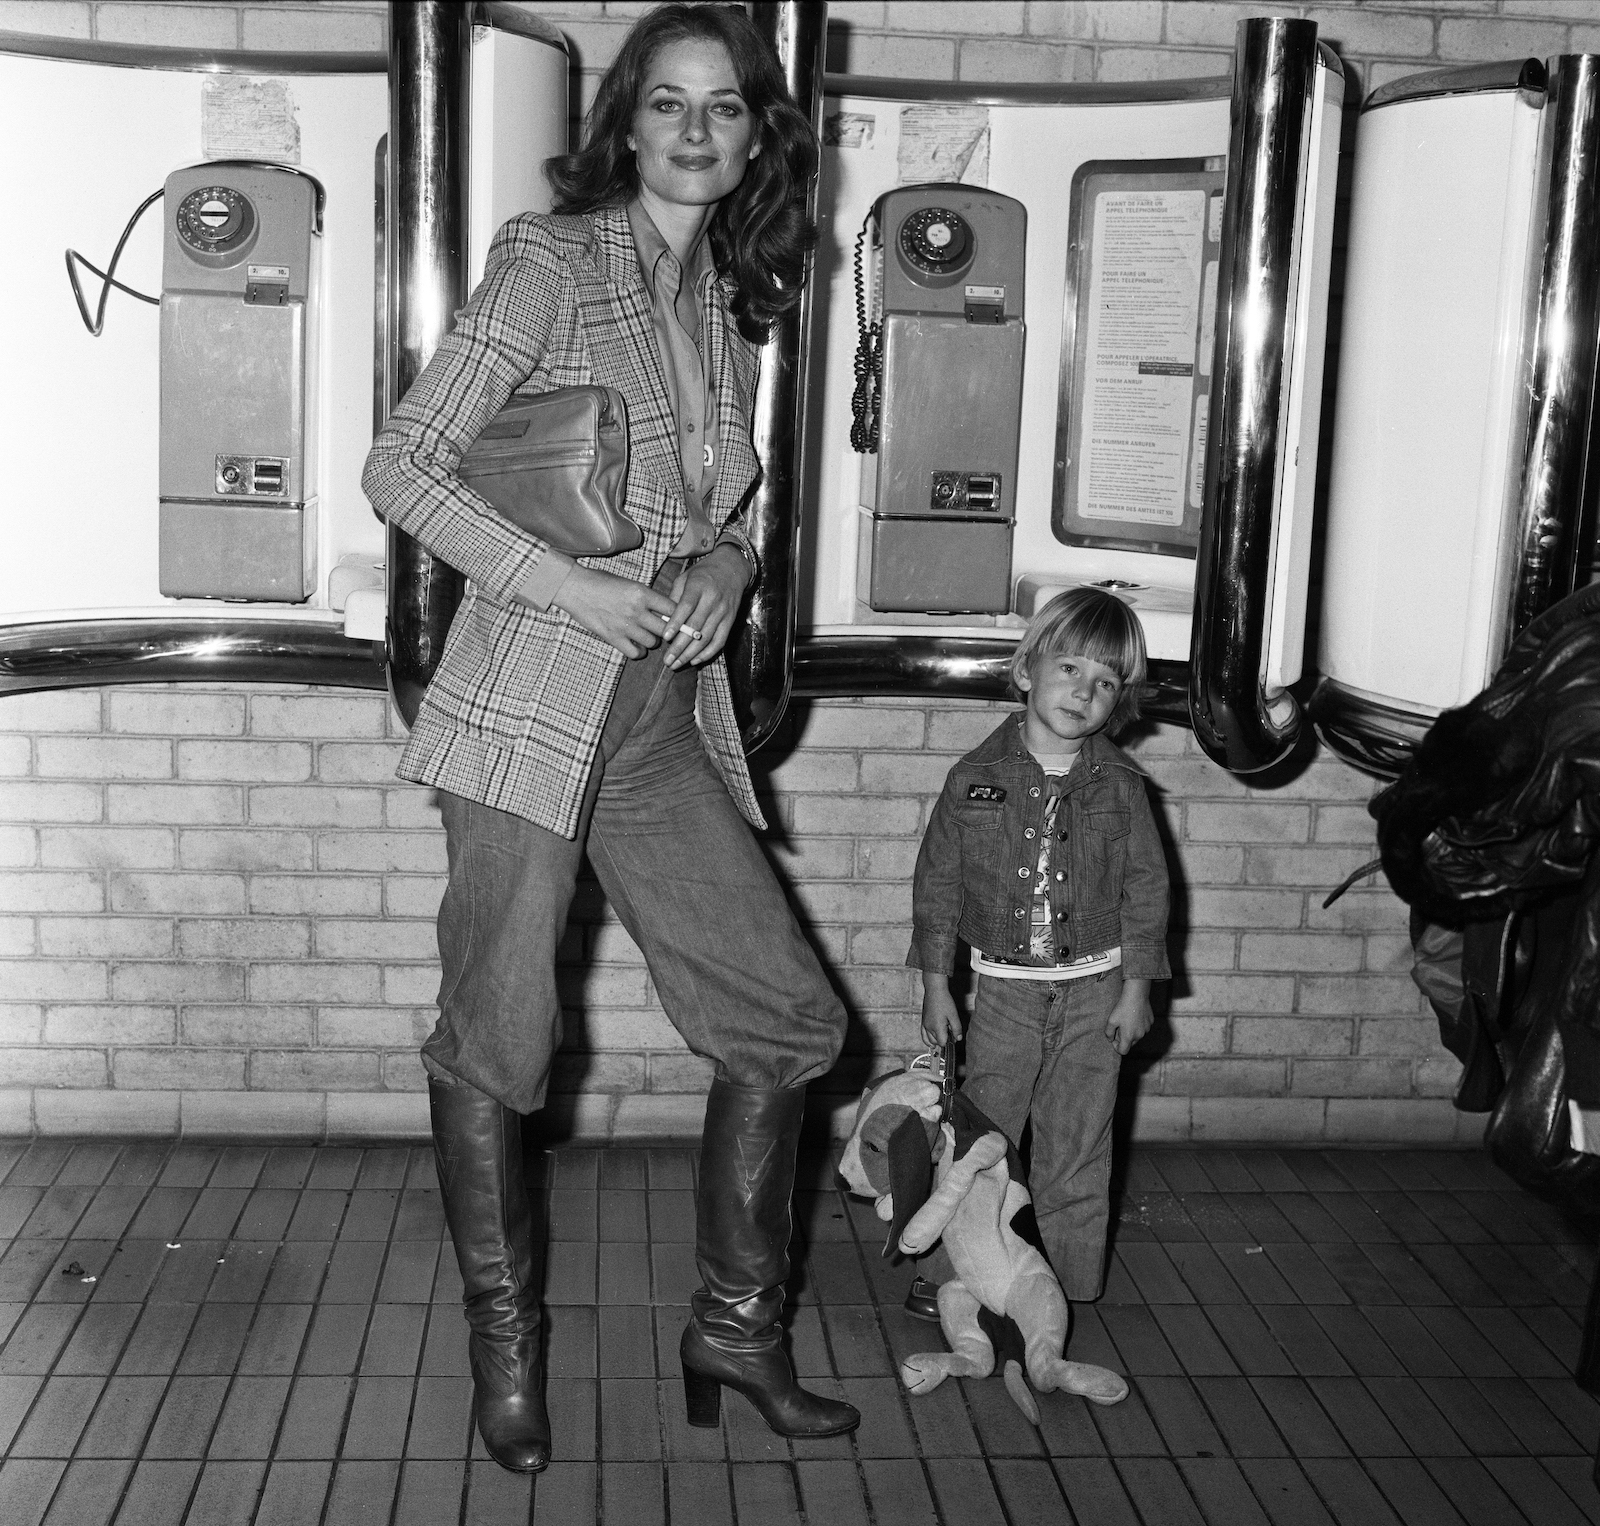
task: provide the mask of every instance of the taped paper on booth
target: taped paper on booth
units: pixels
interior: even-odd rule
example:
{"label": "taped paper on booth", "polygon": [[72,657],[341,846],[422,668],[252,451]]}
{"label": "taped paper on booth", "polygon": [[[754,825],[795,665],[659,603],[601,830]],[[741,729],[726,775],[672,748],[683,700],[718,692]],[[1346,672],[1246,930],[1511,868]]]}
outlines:
{"label": "taped paper on booth", "polygon": [[859,149],[870,147],[874,139],[877,119],[874,115],[860,112],[840,111],[826,117],[823,124],[822,141],[824,147]]}
{"label": "taped paper on booth", "polygon": [[959,182],[980,187],[988,184],[990,136],[989,109],[981,105],[919,104],[902,107],[899,124],[898,185],[932,182]]}
{"label": "taped paper on booth", "polygon": [[301,158],[300,131],[293,100],[285,81],[233,75],[208,76],[202,89],[202,154],[208,160],[238,158],[261,159],[298,165]]}

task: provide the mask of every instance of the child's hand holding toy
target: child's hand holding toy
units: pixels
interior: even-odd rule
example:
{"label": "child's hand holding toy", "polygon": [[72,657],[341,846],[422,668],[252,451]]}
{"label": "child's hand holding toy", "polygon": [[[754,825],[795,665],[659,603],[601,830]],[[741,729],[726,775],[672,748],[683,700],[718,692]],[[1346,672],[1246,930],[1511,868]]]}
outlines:
{"label": "child's hand holding toy", "polygon": [[961,1039],[964,1033],[959,1008],[948,987],[948,977],[932,972],[924,972],[921,1029],[924,1042],[934,1049],[942,1049],[947,1042]]}

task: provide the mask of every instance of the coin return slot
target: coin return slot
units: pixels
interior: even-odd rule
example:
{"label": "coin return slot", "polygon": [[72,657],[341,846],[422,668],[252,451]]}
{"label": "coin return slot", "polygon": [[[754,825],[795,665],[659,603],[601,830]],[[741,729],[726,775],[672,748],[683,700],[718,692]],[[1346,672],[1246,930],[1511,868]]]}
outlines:
{"label": "coin return slot", "polygon": [[968,477],[967,498],[969,508],[977,511],[994,512],[999,508],[1000,486],[999,476],[989,475]]}

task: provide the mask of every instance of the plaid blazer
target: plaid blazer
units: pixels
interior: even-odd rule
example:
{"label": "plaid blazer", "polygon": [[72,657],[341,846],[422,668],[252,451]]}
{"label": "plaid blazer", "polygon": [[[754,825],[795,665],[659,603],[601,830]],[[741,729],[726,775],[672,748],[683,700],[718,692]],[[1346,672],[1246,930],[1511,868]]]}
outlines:
{"label": "plaid blazer", "polygon": [[[363,487],[376,510],[466,577],[468,588],[417,716],[397,773],[520,816],[571,840],[605,720],[626,658],[559,609],[535,610],[511,597],[549,547],[500,516],[455,476],[462,454],[511,395],[597,382],[620,389],[626,401],[630,452],[625,511],[645,532],[639,549],[583,563],[649,585],[679,539],[687,521],[676,432],[652,326],[650,307],[625,209],[613,208],[576,218],[523,214],[501,228],[489,251],[484,279],[406,396],[376,438],[363,475]],[[719,475],[706,509],[713,525],[742,540],[737,518],[760,472],[749,436],[758,351],[738,334],[726,306],[733,284],[722,279],[703,318],[722,429]],[[746,819],[764,825],[750,782],[722,656],[699,670],[696,717],[710,757]]]}

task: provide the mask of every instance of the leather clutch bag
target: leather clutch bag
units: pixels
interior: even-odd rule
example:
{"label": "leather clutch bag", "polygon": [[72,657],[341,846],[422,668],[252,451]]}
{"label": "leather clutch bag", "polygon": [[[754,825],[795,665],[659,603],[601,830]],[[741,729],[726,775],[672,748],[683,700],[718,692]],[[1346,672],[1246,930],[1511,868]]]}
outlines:
{"label": "leather clutch bag", "polygon": [[625,402],[620,392],[607,386],[592,385],[561,388],[544,394],[515,396],[489,423],[463,456],[457,475],[514,525],[572,556],[610,556],[642,545],[643,530],[622,511],[628,466],[628,440]]}

